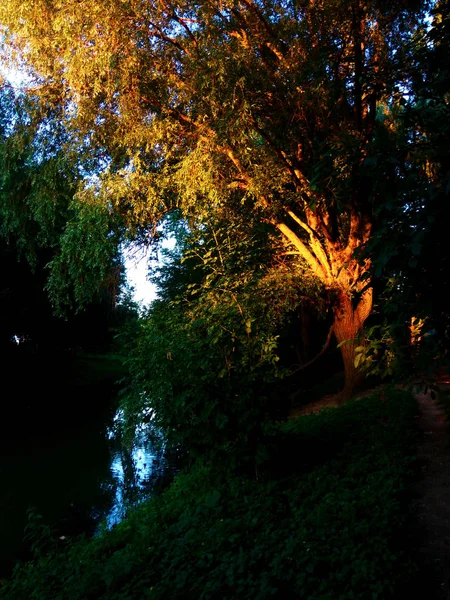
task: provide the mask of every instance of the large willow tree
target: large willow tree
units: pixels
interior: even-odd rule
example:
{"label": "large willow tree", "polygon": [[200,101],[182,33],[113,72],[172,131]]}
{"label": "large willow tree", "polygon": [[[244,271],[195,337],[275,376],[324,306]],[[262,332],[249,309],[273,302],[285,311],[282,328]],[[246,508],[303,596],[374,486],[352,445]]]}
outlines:
{"label": "large willow tree", "polygon": [[[346,376],[344,398],[351,394],[357,374],[354,364],[355,345],[372,307],[371,260],[363,253],[372,233],[374,211],[395,186],[399,175],[394,160],[387,160],[385,149],[395,145],[394,108],[408,88],[409,43],[423,19],[423,1],[344,0],[3,0],[0,11],[7,56],[32,72],[37,94],[64,107],[71,147],[84,156],[96,157],[96,185],[89,181],[90,198],[115,214],[130,235],[146,234],[167,211],[177,206],[200,221],[237,198],[280,233],[293,268],[315,276],[329,296],[333,313],[333,330],[342,352]],[[86,202],[86,190],[79,200]]]}

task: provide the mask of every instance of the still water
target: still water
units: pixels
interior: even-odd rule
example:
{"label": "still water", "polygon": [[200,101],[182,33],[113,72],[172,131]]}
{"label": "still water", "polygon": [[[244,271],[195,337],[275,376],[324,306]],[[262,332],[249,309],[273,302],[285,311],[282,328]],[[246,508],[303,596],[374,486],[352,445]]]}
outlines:
{"label": "still water", "polygon": [[92,388],[83,387],[66,392],[58,399],[35,398],[27,403],[16,389],[16,405],[20,410],[2,416],[0,434],[0,576],[7,575],[18,559],[28,558],[29,542],[24,541],[24,529],[27,523],[27,514],[30,509],[43,517],[42,522],[50,526],[57,536],[73,536],[85,532],[94,535],[102,522],[110,528],[122,519],[128,508],[150,494],[155,484],[166,470],[164,447],[158,449],[149,442],[145,430],[138,435],[132,447],[123,447],[114,432],[120,414],[116,406],[115,389],[111,386],[96,386]]}

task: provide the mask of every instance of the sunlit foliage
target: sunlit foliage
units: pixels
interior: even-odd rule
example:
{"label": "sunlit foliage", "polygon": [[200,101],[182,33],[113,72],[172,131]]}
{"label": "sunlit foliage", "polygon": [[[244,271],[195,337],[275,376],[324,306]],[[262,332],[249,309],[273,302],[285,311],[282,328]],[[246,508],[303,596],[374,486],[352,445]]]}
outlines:
{"label": "sunlit foliage", "polygon": [[39,96],[61,108],[70,134],[69,147],[86,159],[96,157],[95,171],[106,203],[128,235],[144,239],[154,231],[154,223],[175,207],[205,222],[238,195],[250,210],[277,231],[294,258],[292,268],[311,272],[334,297],[334,332],[341,345],[347,378],[345,398],[355,385],[354,342],[371,310],[370,260],[358,260],[354,253],[370,241],[374,208],[380,200],[380,190],[372,185],[373,178],[396,180],[396,170],[373,169],[372,152],[380,136],[383,140],[393,127],[388,116],[410,82],[410,41],[422,19],[424,3],[416,1],[396,3],[330,0],[326,2],[264,2],[253,0],[213,2],[112,2],[97,0],[91,4],[40,0],[5,0],[0,10],[6,57],[28,68]]}

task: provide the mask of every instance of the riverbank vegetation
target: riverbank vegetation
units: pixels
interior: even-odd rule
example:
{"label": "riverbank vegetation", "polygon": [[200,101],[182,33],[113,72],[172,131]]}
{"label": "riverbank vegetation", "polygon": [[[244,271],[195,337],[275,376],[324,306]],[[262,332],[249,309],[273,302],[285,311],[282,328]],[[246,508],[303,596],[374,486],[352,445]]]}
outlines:
{"label": "riverbank vegetation", "polygon": [[0,594],[4,598],[115,598],[295,598],[395,598],[415,581],[415,557],[409,546],[416,533],[408,510],[409,488],[414,470],[417,433],[415,427],[416,403],[409,393],[390,390],[382,400],[376,395],[345,406],[273,426],[267,436],[271,450],[261,465],[258,480],[221,472],[215,464],[199,461],[193,469],[178,476],[172,486],[160,496],[143,503],[122,523],[90,540],[80,539],[72,545],[36,530],[38,553],[34,560],[16,571],[13,581]]}
{"label": "riverbank vegetation", "polygon": [[[394,385],[420,380],[426,385],[438,366],[447,364],[449,347],[450,254],[447,239],[450,188],[449,71],[449,2],[280,1],[90,2],[31,0],[5,0],[0,7],[3,64],[21,68],[23,81],[19,86],[2,79],[0,99],[0,229],[3,257],[18,253],[25,281],[40,281],[30,320],[19,309],[14,328],[4,326],[5,349],[30,347],[30,356],[79,353],[75,375],[81,383],[90,377],[80,366],[90,354],[114,350],[124,359],[111,370],[121,377],[121,418],[117,423],[125,445],[145,423],[180,457],[179,475],[161,495],[141,503],[121,524],[90,539],[71,539],[30,524],[36,556],[17,570],[0,592],[4,598],[267,598],[396,598],[414,576],[418,540],[410,518],[415,448],[415,400]],[[149,273],[158,288],[159,299],[140,313],[124,291],[123,249],[134,245],[150,248]],[[339,406],[316,416],[288,419],[314,398],[326,395],[325,403]],[[357,389],[388,382],[390,386],[369,398],[348,402]],[[11,313],[24,293],[5,291]],[[95,358],[99,378],[111,368]],[[164,238],[175,242],[172,251],[160,247]]]}

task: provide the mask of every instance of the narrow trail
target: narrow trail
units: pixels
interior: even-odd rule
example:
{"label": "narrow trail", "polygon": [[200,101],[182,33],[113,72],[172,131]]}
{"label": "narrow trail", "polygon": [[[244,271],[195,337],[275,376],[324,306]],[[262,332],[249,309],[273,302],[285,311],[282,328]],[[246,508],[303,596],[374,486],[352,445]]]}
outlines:
{"label": "narrow trail", "polygon": [[[423,535],[419,556],[425,572],[434,574],[435,582],[435,591],[427,594],[427,598],[439,600],[450,600],[450,462],[449,455],[450,429],[449,424],[445,419],[443,411],[429,391],[427,394],[422,393],[416,394],[420,409],[418,419],[418,427],[423,432],[418,450],[419,465],[422,475],[416,485],[416,500],[414,506],[414,511],[422,527]],[[450,384],[439,383],[439,388],[442,392],[450,390]]]}
{"label": "narrow trail", "polygon": [[[420,474],[414,487],[413,518],[418,520],[421,533],[418,560],[420,567],[418,586],[423,589],[417,589],[418,597],[428,600],[450,600],[450,422],[446,420],[442,409],[429,391],[425,393],[415,393],[419,405],[418,428],[422,433],[419,443],[417,456],[419,463]],[[325,397],[306,406],[293,409],[290,416],[295,417],[318,412],[325,407],[338,406],[332,397]],[[450,381],[438,376],[437,385],[440,393],[450,393]],[[358,396],[358,399],[373,393],[382,394],[384,386],[380,386]]]}

